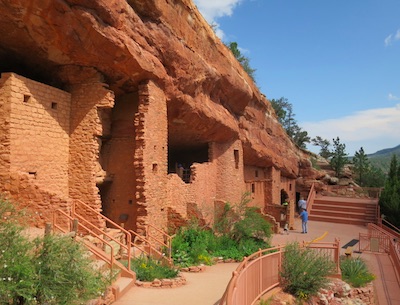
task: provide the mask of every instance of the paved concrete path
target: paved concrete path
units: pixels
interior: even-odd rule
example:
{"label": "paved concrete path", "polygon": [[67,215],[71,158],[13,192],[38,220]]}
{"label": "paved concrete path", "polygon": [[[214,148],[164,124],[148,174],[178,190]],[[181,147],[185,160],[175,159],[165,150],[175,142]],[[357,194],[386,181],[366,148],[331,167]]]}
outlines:
{"label": "paved concrete path", "polygon": [[237,267],[239,263],[223,263],[211,266],[207,266],[205,271],[200,273],[183,273],[187,281],[187,285],[175,288],[163,288],[165,289],[135,287],[131,289],[117,301],[112,305],[189,305],[212,305],[217,304],[224,292],[232,275],[232,273]]}
{"label": "paved concrete path", "polygon": [[[199,273],[185,273],[187,284],[181,287],[169,289],[162,289],[134,287],[113,304],[116,305],[215,305],[222,296],[232,275],[238,264],[219,264],[207,267],[205,272]],[[272,245],[283,245],[289,242],[296,241],[300,242],[305,241],[310,241],[323,236],[322,242],[330,242],[335,240],[335,238],[340,238],[341,247],[353,239],[359,239],[359,233],[368,233],[366,226],[361,226],[310,221],[307,234],[302,234],[300,219],[295,219],[295,228],[288,235],[278,234],[274,234],[271,241]],[[391,261],[388,255],[382,254],[364,253],[352,255],[360,255],[367,263],[371,270],[376,276],[374,283],[377,299],[380,305],[400,305],[400,286]],[[357,251],[358,245],[357,243],[353,248]],[[341,254],[344,254],[345,249],[341,249]]]}

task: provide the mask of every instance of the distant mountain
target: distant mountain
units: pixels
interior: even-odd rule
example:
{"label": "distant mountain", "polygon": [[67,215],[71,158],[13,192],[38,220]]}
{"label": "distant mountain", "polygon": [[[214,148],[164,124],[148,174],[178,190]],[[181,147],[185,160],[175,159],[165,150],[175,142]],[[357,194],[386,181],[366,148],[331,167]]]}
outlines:
{"label": "distant mountain", "polygon": [[369,160],[370,160],[371,165],[380,168],[386,173],[388,173],[390,166],[390,162],[393,154],[397,155],[398,160],[400,161],[400,145],[397,146],[393,148],[384,149],[380,150],[375,153],[367,155]]}

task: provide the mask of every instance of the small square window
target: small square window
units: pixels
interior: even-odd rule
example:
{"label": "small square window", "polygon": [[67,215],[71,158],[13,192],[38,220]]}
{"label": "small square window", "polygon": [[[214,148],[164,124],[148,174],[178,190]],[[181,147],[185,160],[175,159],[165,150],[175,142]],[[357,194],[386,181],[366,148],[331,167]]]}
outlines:
{"label": "small square window", "polygon": [[31,98],[31,96],[29,95],[24,95],[23,100],[24,103],[29,103]]}
{"label": "small square window", "polygon": [[56,102],[52,102],[51,104],[51,108],[55,110],[57,109],[57,105],[58,106]]}

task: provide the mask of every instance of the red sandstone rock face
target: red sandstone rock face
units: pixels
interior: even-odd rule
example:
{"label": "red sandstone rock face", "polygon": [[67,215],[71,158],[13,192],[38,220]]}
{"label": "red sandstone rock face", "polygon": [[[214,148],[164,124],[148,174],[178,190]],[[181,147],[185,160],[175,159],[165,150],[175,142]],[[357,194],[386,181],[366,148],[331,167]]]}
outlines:
{"label": "red sandstone rock face", "polygon": [[193,144],[240,139],[243,144],[244,162],[249,165],[266,166],[272,165],[281,170],[283,174],[293,178],[299,174],[299,165],[306,156],[294,146],[278,122],[269,103],[242,69],[231,53],[216,36],[190,0],[167,2],[163,0],[137,0],[133,1],[107,0],[70,0],[62,1],[0,0],[0,58],[3,63],[1,70],[13,71],[62,88],[85,79],[97,77],[93,71],[100,72],[116,96],[136,91],[138,84],[147,79],[154,79],[165,92],[168,104],[169,145]]}

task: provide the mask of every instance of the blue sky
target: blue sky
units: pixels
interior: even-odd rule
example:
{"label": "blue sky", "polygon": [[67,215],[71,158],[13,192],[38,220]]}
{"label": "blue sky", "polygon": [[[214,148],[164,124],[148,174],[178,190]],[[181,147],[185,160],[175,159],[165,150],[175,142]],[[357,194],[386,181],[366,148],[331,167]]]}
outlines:
{"label": "blue sky", "polygon": [[[242,53],[250,59],[251,66],[256,69],[255,76],[257,84],[262,92],[270,99],[287,98],[292,105],[298,125],[308,132],[311,137],[320,136],[331,141],[338,136],[346,146],[346,152],[351,156],[362,147],[369,154],[385,148],[391,148],[400,144],[400,0],[395,0],[195,0],[196,5],[209,23],[216,25],[218,36],[225,42],[237,41]],[[309,149],[316,152],[318,148],[310,144]]]}

